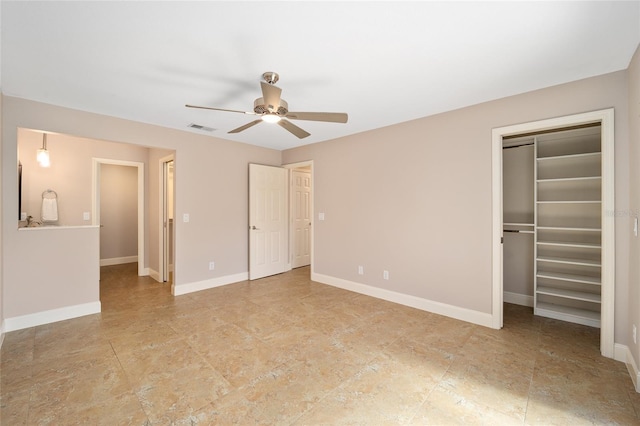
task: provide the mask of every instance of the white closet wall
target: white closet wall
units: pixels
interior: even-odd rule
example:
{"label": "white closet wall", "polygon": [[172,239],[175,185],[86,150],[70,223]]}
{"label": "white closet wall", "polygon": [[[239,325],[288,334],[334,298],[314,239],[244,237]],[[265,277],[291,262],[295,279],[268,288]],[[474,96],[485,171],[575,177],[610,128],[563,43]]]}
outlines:
{"label": "white closet wall", "polygon": [[533,307],[534,295],[534,176],[535,152],[532,137],[512,139],[504,142],[503,157],[503,220],[504,224],[503,259],[503,279],[504,301]]}

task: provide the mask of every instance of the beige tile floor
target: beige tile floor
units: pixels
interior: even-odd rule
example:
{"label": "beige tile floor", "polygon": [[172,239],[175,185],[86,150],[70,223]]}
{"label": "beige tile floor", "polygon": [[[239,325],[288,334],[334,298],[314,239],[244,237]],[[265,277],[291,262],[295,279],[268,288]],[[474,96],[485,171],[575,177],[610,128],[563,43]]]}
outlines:
{"label": "beige tile floor", "polygon": [[8,333],[1,350],[1,425],[127,425],[262,424],[328,425],[463,424],[509,425],[538,424],[640,424],[640,395],[635,392],[624,364],[599,356],[598,330],[533,316],[531,309],[505,304],[505,328],[497,331],[337,289],[310,281],[308,268],[252,282],[244,282],[173,298],[168,285],[135,276],[136,264],[105,267],[102,271],[101,294],[103,313]]}

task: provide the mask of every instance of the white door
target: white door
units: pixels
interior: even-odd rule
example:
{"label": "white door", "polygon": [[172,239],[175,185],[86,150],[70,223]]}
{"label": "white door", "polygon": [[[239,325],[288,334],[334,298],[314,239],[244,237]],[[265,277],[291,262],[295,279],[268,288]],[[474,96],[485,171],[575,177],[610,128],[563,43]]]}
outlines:
{"label": "white door", "polygon": [[287,223],[287,180],[288,174],[286,169],[278,167],[250,164],[249,169],[249,276],[250,280],[285,272],[287,267],[288,242]]}
{"label": "white door", "polygon": [[292,175],[293,209],[292,207],[293,225],[292,268],[295,268],[310,265],[311,233],[311,173],[303,171],[293,170]]}

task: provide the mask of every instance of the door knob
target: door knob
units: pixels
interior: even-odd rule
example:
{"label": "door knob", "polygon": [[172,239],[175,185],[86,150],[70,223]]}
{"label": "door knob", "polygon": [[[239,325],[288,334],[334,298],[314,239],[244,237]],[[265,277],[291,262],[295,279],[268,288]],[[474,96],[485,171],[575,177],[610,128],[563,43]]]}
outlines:
{"label": "door knob", "polygon": [[250,226],[249,229],[252,230],[258,230],[260,229],[255,226]]}

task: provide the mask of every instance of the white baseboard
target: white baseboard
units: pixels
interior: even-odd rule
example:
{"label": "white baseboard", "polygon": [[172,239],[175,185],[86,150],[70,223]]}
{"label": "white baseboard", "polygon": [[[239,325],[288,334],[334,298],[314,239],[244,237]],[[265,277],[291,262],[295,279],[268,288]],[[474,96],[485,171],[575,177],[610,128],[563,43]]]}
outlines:
{"label": "white baseboard", "polygon": [[159,282],[161,282],[159,272],[156,271],[150,268],[147,268],[147,275]]}
{"label": "white baseboard", "polygon": [[1,324],[0,325],[0,348],[1,350],[2,346],[4,340],[6,328],[5,330],[5,320],[3,319]]}
{"label": "white baseboard", "polygon": [[136,255],[137,256],[120,257],[104,259],[100,259],[100,266],[107,266],[123,264],[138,262],[138,256]]}
{"label": "white baseboard", "polygon": [[517,293],[509,292],[504,291],[503,294],[503,302],[529,307],[533,307],[534,303],[534,297],[532,296]]}
{"label": "white baseboard", "polygon": [[175,297],[176,296],[221,286],[237,282],[248,280],[248,272],[244,272],[237,274],[219,277],[201,281],[179,285],[172,285],[172,292]]}
{"label": "white baseboard", "polygon": [[480,312],[447,304],[400,293],[367,285],[325,275],[316,273],[312,273],[310,278],[314,281],[373,297],[434,313],[468,322],[487,327],[492,327],[492,314]]}
{"label": "white baseboard", "polygon": [[636,392],[640,393],[640,372],[630,350],[628,346],[616,343],[614,346],[614,359],[625,363],[634,385]]}
{"label": "white baseboard", "polygon": [[5,322],[5,331],[8,332],[36,326],[74,318],[101,312],[101,301],[87,303],[50,310],[6,319]]}

